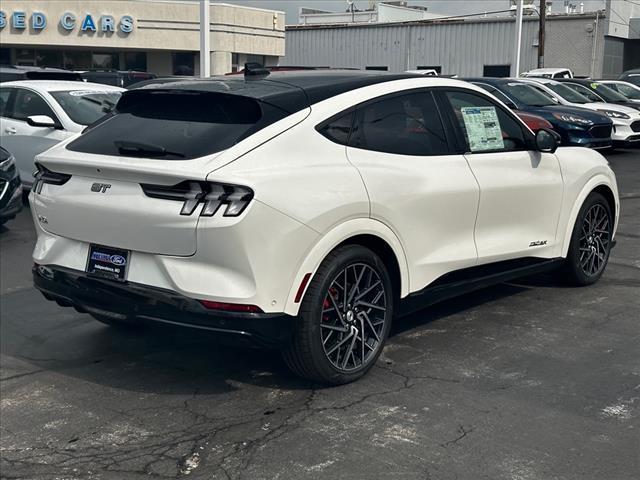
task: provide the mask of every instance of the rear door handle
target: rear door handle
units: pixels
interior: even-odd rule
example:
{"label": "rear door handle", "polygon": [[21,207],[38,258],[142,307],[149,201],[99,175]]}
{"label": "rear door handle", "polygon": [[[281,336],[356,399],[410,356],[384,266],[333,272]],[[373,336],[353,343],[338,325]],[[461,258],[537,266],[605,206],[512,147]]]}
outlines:
{"label": "rear door handle", "polygon": [[17,132],[16,128],[12,127],[6,127],[5,130],[5,132],[11,135],[16,134]]}

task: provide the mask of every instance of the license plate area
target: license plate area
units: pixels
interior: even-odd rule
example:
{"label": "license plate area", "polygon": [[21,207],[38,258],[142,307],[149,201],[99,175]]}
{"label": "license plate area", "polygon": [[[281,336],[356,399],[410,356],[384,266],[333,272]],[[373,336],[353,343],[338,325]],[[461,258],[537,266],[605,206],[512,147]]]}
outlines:
{"label": "license plate area", "polygon": [[86,272],[94,276],[125,282],[129,263],[130,251],[121,249],[92,244],[90,244],[87,262]]}

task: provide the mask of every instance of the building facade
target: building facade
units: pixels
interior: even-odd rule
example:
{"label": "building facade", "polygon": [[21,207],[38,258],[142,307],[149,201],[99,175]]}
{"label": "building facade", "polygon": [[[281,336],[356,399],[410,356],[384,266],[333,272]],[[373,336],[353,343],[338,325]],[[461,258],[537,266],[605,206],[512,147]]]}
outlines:
{"label": "building facade", "polygon": [[337,12],[322,10],[315,8],[301,8],[299,13],[298,24],[360,23],[386,23],[423,20],[443,17],[444,15],[433,14],[428,11],[427,7],[415,6],[409,6],[408,1],[404,0],[395,0],[397,1],[373,2],[371,8],[361,9],[355,9],[355,3],[347,4],[348,8],[345,11]]}
{"label": "building facade", "polygon": [[[73,70],[106,69],[141,70],[163,75],[199,74],[200,19],[198,2],[174,0],[109,0],[92,2],[77,0],[54,1],[44,0],[1,0],[0,5],[0,64],[33,65],[68,68]],[[284,54],[285,44],[284,34],[285,17],[283,12],[218,3],[210,3],[210,16],[211,74],[224,74],[240,68],[248,61],[254,61],[267,65],[275,65]]]}
{"label": "building facade", "polygon": [[[432,68],[442,73],[461,76],[508,76],[514,74],[512,67],[514,52],[516,22],[513,16],[497,17],[469,17],[367,25],[347,23],[337,24],[287,26],[286,55],[281,63],[289,65],[360,68],[396,72],[408,70]],[[572,69],[576,75],[597,78],[616,78],[622,71],[640,66],[640,4],[608,1],[606,10],[595,12],[548,15],[546,24],[545,67],[566,67]],[[523,22],[520,72],[538,67],[538,31],[539,23],[537,15],[528,15]]]}

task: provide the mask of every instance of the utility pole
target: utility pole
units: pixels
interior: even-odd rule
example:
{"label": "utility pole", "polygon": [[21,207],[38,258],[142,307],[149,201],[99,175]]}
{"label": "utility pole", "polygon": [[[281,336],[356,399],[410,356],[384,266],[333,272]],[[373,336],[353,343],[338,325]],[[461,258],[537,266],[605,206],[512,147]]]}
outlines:
{"label": "utility pole", "polygon": [[200,0],[200,78],[206,78],[210,76],[211,67],[210,36],[210,0]]}
{"label": "utility pole", "polygon": [[517,0],[516,11],[515,39],[514,62],[512,67],[511,76],[517,78],[520,74],[520,65],[521,51],[522,35],[523,13],[523,0]]}
{"label": "utility pole", "polygon": [[546,0],[540,0],[539,23],[539,30],[538,53],[538,68],[544,68],[545,44],[545,38],[546,16]]}

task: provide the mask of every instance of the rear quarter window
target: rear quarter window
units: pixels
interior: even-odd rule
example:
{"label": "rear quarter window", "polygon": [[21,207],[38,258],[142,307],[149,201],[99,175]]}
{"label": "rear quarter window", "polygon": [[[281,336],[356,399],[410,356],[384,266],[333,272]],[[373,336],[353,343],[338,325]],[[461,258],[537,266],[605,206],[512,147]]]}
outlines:
{"label": "rear quarter window", "polygon": [[181,90],[134,90],[124,94],[112,114],[87,130],[67,146],[69,150],[88,153],[117,156],[153,158],[161,160],[183,160],[196,158],[224,150],[262,128],[288,115],[285,111],[249,97],[213,92],[200,92]]}

